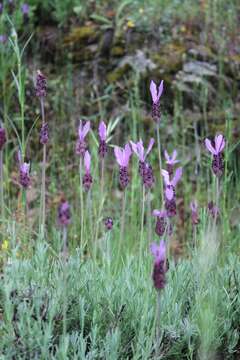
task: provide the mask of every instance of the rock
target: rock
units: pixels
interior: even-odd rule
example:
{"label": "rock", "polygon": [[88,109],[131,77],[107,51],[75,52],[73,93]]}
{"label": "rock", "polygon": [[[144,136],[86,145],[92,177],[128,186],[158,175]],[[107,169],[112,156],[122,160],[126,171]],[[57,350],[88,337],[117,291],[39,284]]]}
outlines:
{"label": "rock", "polygon": [[85,44],[89,44],[94,42],[98,39],[99,35],[97,31],[96,30],[96,26],[92,25],[87,25],[89,26],[85,26],[77,27],[73,28],[68,35],[64,37],[64,45],[69,46],[69,45],[74,46],[79,46],[80,44],[84,45]]}

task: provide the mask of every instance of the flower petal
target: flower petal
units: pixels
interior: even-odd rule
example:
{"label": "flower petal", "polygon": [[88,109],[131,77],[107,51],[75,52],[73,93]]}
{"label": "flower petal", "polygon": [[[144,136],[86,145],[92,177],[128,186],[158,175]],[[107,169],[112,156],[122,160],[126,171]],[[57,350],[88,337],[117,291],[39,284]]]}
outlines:
{"label": "flower petal", "polygon": [[120,166],[123,166],[123,151],[117,146],[115,146],[114,149],[114,153],[117,161]]}
{"label": "flower petal", "polygon": [[90,121],[87,121],[85,125],[83,126],[82,135],[82,139],[84,139],[89,131],[90,129]]}
{"label": "flower petal", "polygon": [[218,134],[220,135],[216,135],[215,138],[215,147],[216,151],[218,154],[223,150],[225,146],[225,142],[224,138],[222,134]]}
{"label": "flower petal", "polygon": [[90,173],[91,157],[90,153],[88,152],[90,151],[86,151],[84,157],[84,164],[86,173]]}
{"label": "flower petal", "polygon": [[106,141],[107,133],[107,128],[105,123],[103,122],[105,121],[101,121],[99,125],[99,129],[98,130],[100,139],[103,141]]}
{"label": "flower petal", "polygon": [[182,168],[180,167],[181,168],[177,168],[175,174],[174,178],[172,179],[171,184],[175,187],[181,178],[182,176]]}
{"label": "flower petal", "polygon": [[212,145],[210,140],[209,139],[205,139],[205,145],[207,149],[211,154],[216,155],[217,155],[216,151]]}
{"label": "flower petal", "polygon": [[162,80],[159,86],[158,91],[157,97],[157,101],[159,101],[161,96],[163,92],[163,80]]}
{"label": "flower petal", "polygon": [[174,193],[172,186],[167,186],[165,190],[165,194],[166,198],[170,201],[173,199]]}
{"label": "flower petal", "polygon": [[157,88],[155,83],[152,79],[150,85],[150,90],[152,98],[153,103],[157,103],[158,101],[158,99]]}
{"label": "flower petal", "polygon": [[169,174],[167,170],[162,169],[161,172],[162,175],[165,183],[165,185],[169,185],[170,183]]}
{"label": "flower petal", "polygon": [[144,159],[145,159],[152,149],[153,146],[155,142],[154,138],[151,138],[149,142],[149,143]]}

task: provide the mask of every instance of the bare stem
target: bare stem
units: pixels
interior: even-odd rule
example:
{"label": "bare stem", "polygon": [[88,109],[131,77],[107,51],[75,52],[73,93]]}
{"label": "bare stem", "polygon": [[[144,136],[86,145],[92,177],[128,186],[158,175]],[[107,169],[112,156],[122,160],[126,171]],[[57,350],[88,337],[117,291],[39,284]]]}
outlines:
{"label": "bare stem", "polygon": [[161,151],[161,146],[160,137],[159,130],[160,132],[159,122],[157,122],[156,127],[157,137],[158,153],[159,166],[160,176],[160,182],[161,198],[161,202],[162,204],[164,199],[163,196],[163,184],[161,170],[162,170],[162,166]]}
{"label": "bare stem", "polygon": [[142,208],[141,225],[140,246],[139,263],[139,268],[141,267],[142,259],[143,242],[144,238],[144,223],[145,207],[145,187],[143,184],[142,197]]}
{"label": "bare stem", "polygon": [[161,338],[161,333],[160,320],[160,316],[161,310],[160,312],[161,306],[161,295],[159,289],[157,292],[157,297],[156,314],[155,322],[156,332],[156,346],[155,357],[158,358],[159,354]]}
{"label": "bare stem", "polygon": [[67,257],[68,252],[67,241],[67,228],[65,225],[63,228],[63,254],[64,264],[65,264]]}
{"label": "bare stem", "polygon": [[151,205],[151,193],[149,189],[147,196],[147,214],[148,230],[148,244],[150,244],[152,240],[152,222],[151,218],[152,214]]}
{"label": "bare stem", "polygon": [[83,192],[82,175],[82,157],[80,157],[79,167],[80,185],[80,217],[81,221],[80,238],[80,244],[82,247],[83,241],[83,230],[84,222],[83,205]]}
{"label": "bare stem", "polygon": [[118,247],[118,261],[120,258],[120,253],[123,242],[124,233],[125,227],[125,221],[126,203],[126,198],[127,194],[126,189],[125,189],[122,196],[122,203],[121,220],[120,237]]}
{"label": "bare stem", "polygon": [[[41,228],[42,234],[44,237],[45,229],[46,209],[46,144],[43,144],[43,153],[42,172],[42,180],[41,199]],[[42,96],[40,100],[41,105],[42,123],[43,125],[45,122],[45,117],[44,104],[44,100]]]}

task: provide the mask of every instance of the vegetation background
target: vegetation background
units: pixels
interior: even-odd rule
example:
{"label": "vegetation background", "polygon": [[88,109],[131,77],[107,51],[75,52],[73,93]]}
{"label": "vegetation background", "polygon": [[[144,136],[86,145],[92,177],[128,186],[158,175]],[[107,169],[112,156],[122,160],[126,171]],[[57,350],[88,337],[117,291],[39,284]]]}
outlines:
{"label": "vegetation background", "polygon": [[[122,0],[118,1],[98,0],[28,0],[28,11],[24,11],[22,1],[5,0],[0,7],[0,119],[7,133],[7,142],[3,150],[4,175],[3,179],[4,205],[1,209],[0,240],[1,277],[0,282],[0,359],[240,359],[240,325],[239,196],[240,192],[239,167],[240,4],[238,0]],[[141,137],[146,144],[155,134],[155,125],[151,117],[151,98],[149,87],[151,78],[158,83],[164,79],[164,92],[161,99],[160,133],[162,148],[171,152],[176,148],[184,170],[177,192],[177,215],[172,236],[166,287],[161,293],[160,307],[156,311],[157,295],[151,281],[152,259],[149,251],[148,228],[152,229],[152,241],[158,241],[154,231],[155,219],[141,209],[143,196],[136,158],[131,160],[131,182],[126,192],[125,232],[121,234],[121,201],[123,194],[118,184],[118,169],[113,152],[113,145],[124,146],[129,140],[138,141]],[[45,113],[50,129],[50,140],[47,147],[46,182],[46,231],[43,235],[39,226],[39,211],[41,200],[42,147],[39,143],[41,116],[39,100],[35,94],[35,76],[39,68],[47,78],[47,96],[45,100]],[[83,194],[84,210],[84,231],[81,236],[81,186],[79,182],[79,157],[74,153],[79,119],[91,120],[91,131],[88,138],[92,159],[93,186],[90,192]],[[216,183],[211,170],[211,159],[204,146],[204,138],[214,138],[216,133],[223,133],[227,143],[224,153],[225,168],[220,185],[220,217],[214,227],[207,208],[210,201],[215,199]],[[63,230],[57,224],[57,206],[63,197],[70,202],[72,218],[67,231],[69,255],[67,262],[61,256]],[[105,165],[105,180],[103,192],[100,185],[97,130],[101,119],[107,124],[109,150]],[[25,158],[31,161],[31,185],[24,198],[18,182],[17,150],[24,145]],[[162,208],[157,149],[153,149],[151,161],[157,181],[150,197],[152,210]],[[199,224],[193,229],[189,204],[195,198],[199,205]],[[102,223],[107,216],[113,217],[114,225],[110,233],[104,230]]]}

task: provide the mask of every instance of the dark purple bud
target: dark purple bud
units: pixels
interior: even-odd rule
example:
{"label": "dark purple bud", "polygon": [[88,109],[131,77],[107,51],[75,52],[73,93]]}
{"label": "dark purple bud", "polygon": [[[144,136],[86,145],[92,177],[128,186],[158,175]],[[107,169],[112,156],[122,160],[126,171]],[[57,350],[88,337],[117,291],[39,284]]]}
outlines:
{"label": "dark purple bud", "polygon": [[2,14],[3,10],[3,3],[0,3],[0,16]]}
{"label": "dark purple bud", "polygon": [[103,158],[106,156],[108,149],[107,150],[107,145],[105,140],[100,140],[99,145],[99,147],[98,152],[100,157]]}
{"label": "dark purple bud", "polygon": [[39,69],[37,72],[36,83],[36,96],[41,98],[42,97],[46,97],[47,85],[46,78]]}
{"label": "dark purple bud", "polygon": [[48,122],[47,124],[46,122],[42,124],[40,132],[40,143],[43,144],[43,145],[48,143],[49,139],[49,129]]}
{"label": "dark purple bud", "polygon": [[146,163],[143,170],[143,175],[142,177],[144,186],[149,189],[153,187],[155,182],[155,179],[153,173],[152,166],[147,163]]}
{"label": "dark purple bud", "polygon": [[224,169],[224,164],[223,157],[222,153],[220,153],[216,155],[213,155],[212,168],[212,169],[214,173],[217,177],[221,177],[223,175]]}
{"label": "dark purple bud", "polygon": [[13,0],[8,0],[9,13],[11,14],[14,10],[15,6],[15,5]]}
{"label": "dark purple bud", "polygon": [[218,207],[212,202],[214,201],[212,201],[208,203],[208,209],[210,214],[213,218],[217,218],[218,217],[220,212]]}
{"label": "dark purple bud", "polygon": [[153,103],[152,106],[152,116],[153,120],[157,123],[160,122],[161,118],[160,103]]}
{"label": "dark purple bud", "polygon": [[174,165],[172,164],[167,164],[167,170],[168,172],[170,177],[173,175],[174,171]]}
{"label": "dark purple bud", "polygon": [[83,184],[85,191],[89,191],[92,185],[93,181],[92,177],[90,173],[86,173],[83,177]]}
{"label": "dark purple bud", "polygon": [[6,132],[4,128],[0,127],[0,151],[2,150],[4,145],[6,142]]}
{"label": "dark purple bud", "polygon": [[166,196],[165,199],[165,208],[167,212],[167,216],[169,217],[173,217],[176,216],[177,212],[176,202],[175,195],[170,201]]}
{"label": "dark purple bud", "polygon": [[27,189],[29,186],[31,181],[30,180],[30,174],[29,176],[30,168],[30,164],[25,162],[21,164],[19,170],[19,182],[24,189]]}
{"label": "dark purple bud", "polygon": [[58,208],[58,221],[59,225],[64,226],[66,226],[70,224],[71,220],[71,216],[70,207],[69,203],[65,200],[63,199],[60,204]]}
{"label": "dark purple bud", "polygon": [[139,161],[139,167],[138,168],[139,174],[143,179],[145,167],[145,162],[143,161]]}
{"label": "dark purple bud", "polygon": [[167,271],[166,260],[167,262],[166,255],[166,245],[165,243],[162,239],[159,245],[155,244],[157,243],[152,243],[150,247],[152,253],[155,259],[154,264],[152,276],[154,286],[156,290],[160,290],[164,288],[166,284],[166,277],[165,275]]}
{"label": "dark purple bud", "polygon": [[152,276],[153,282],[155,289],[160,290],[165,288],[166,282],[166,264],[164,260],[163,260],[159,262],[155,262],[154,264]]}
{"label": "dark purple bud", "polygon": [[160,237],[164,235],[166,229],[167,223],[165,218],[163,217],[157,217],[157,219],[155,229],[156,234]]}
{"label": "dark purple bud", "polygon": [[76,145],[75,150],[76,154],[81,156],[83,158],[87,149],[87,145],[85,141],[86,140],[82,140],[78,139]]}
{"label": "dark purple bud", "polygon": [[113,219],[110,217],[108,217],[104,219],[104,223],[106,230],[111,230],[113,226]]}
{"label": "dark purple bud", "polygon": [[120,185],[123,190],[126,188],[130,181],[130,177],[128,172],[128,168],[123,166],[120,166],[119,171],[119,181]]}

